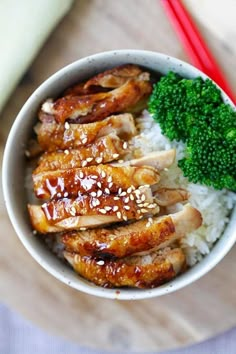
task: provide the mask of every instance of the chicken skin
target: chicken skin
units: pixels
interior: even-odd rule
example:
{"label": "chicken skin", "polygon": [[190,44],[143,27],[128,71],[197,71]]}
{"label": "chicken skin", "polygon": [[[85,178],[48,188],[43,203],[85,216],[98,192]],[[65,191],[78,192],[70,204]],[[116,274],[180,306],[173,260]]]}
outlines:
{"label": "chicken skin", "polygon": [[171,280],[182,271],[184,270],[186,262],[185,256],[183,252],[180,248],[172,249],[167,249],[151,253],[148,257],[149,262],[147,262],[147,256],[131,256],[126,258],[115,260],[101,260],[88,256],[84,256],[67,252],[64,252],[64,256],[78,274],[91,281],[97,285],[105,287],[125,287],[152,288]]}

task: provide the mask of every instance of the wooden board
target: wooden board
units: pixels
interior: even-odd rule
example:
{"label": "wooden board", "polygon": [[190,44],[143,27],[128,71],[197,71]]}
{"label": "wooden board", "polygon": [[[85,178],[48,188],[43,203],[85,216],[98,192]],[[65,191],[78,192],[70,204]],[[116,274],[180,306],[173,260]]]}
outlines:
{"label": "wooden board", "polygon": [[[236,262],[236,249],[234,248],[217,267],[196,283],[178,292],[159,298],[134,302],[125,302],[100,299],[80,293],[62,284],[46,272],[31,258],[18,239],[10,224],[3,204],[2,191],[0,186],[0,243],[0,299],[42,328],[48,331],[87,346],[105,349],[136,351],[163,350],[198,342],[236,325],[236,291],[235,284]],[[17,113],[31,92],[46,78],[61,67],[81,57],[104,50],[124,48],[135,48],[161,51],[185,60],[187,59],[157,0],[122,0],[118,1],[100,0],[76,1],[71,11],[54,32],[17,88],[10,99],[1,117],[0,139],[1,155],[9,129]],[[205,27],[201,27],[204,34],[217,58],[225,70],[227,77],[232,85],[236,86],[236,72],[234,68],[235,61],[232,52],[227,49],[230,44],[218,39]]]}

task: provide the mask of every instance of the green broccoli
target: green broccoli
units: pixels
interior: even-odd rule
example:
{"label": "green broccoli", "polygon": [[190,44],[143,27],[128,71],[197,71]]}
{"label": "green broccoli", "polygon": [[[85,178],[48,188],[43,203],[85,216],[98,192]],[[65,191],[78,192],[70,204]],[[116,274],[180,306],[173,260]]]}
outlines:
{"label": "green broccoli", "polygon": [[178,163],[184,174],[191,181],[195,183],[201,183],[218,189],[227,188],[236,191],[236,113],[230,105],[223,103],[220,91],[210,79],[204,80],[200,77],[193,79],[185,79],[170,71],[166,76],[162,77],[154,86],[153,90],[148,103],[148,109],[160,126],[163,134],[167,136],[170,140],[182,141],[186,143],[186,157],[178,162]]}

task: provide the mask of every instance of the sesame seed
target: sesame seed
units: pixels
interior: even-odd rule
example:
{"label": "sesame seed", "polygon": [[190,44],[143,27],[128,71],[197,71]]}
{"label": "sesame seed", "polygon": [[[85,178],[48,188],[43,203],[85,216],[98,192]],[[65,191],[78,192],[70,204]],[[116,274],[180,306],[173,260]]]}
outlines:
{"label": "sesame seed", "polygon": [[88,162],[90,162],[94,159],[92,157],[88,157],[86,160]]}
{"label": "sesame seed", "polygon": [[154,204],[149,204],[148,207],[148,209],[152,209],[156,207],[158,205],[156,204],[152,203]]}
{"label": "sesame seed", "polygon": [[141,213],[147,213],[149,211],[146,209],[142,208],[141,211]]}
{"label": "sesame seed", "polygon": [[97,200],[95,198],[94,201],[93,199],[91,203],[93,207],[96,207],[97,205]]}
{"label": "sesame seed", "polygon": [[114,207],[113,205],[113,210],[114,212],[118,211],[119,208],[116,204]]}
{"label": "sesame seed", "polygon": [[103,208],[107,211],[108,211],[112,210],[112,207],[108,206],[106,206]]}
{"label": "sesame seed", "polygon": [[81,179],[84,178],[84,174],[81,170],[79,173],[79,176]]}
{"label": "sesame seed", "polygon": [[85,138],[82,139],[82,143],[85,144],[86,144],[88,140],[86,136]]}
{"label": "sesame seed", "polygon": [[101,163],[102,161],[102,157],[98,157],[95,159],[97,163]]}
{"label": "sesame seed", "polygon": [[102,169],[101,176],[103,178],[107,177],[106,176],[105,170],[104,172]]}
{"label": "sesame seed", "polygon": [[125,161],[121,159],[120,160],[119,158],[118,163],[123,163]]}
{"label": "sesame seed", "polygon": [[134,200],[134,198],[133,193],[132,195],[131,193],[129,198],[132,200]]}
{"label": "sesame seed", "polygon": [[136,202],[138,204],[142,203],[143,202],[139,199],[137,199]]}
{"label": "sesame seed", "polygon": [[151,186],[149,184],[145,184],[145,185],[142,186],[148,188]]}
{"label": "sesame seed", "polygon": [[110,194],[110,192],[109,188],[105,188],[104,190],[106,194]]}
{"label": "sesame seed", "polygon": [[107,211],[104,209],[99,209],[99,212],[103,214],[106,214]]}
{"label": "sesame seed", "polygon": [[102,188],[101,182],[97,182],[97,186],[100,188]]}
{"label": "sesame seed", "polygon": [[104,265],[105,264],[104,260],[99,260],[97,263],[96,261],[97,265]]}
{"label": "sesame seed", "polygon": [[150,223],[151,225],[153,222],[153,218],[151,217],[149,217],[148,220]]}
{"label": "sesame seed", "polygon": [[97,195],[97,193],[95,192],[91,192],[91,196],[94,197],[98,196]]}
{"label": "sesame seed", "polygon": [[100,202],[97,198],[96,200],[96,204],[97,206],[100,205]]}
{"label": "sesame seed", "polygon": [[84,227],[81,227],[80,230],[83,231],[88,230]]}
{"label": "sesame seed", "polygon": [[108,185],[109,189],[110,188],[113,186],[113,182],[110,182]]}
{"label": "sesame seed", "polygon": [[150,203],[147,202],[142,205],[145,207],[149,207]]}
{"label": "sesame seed", "polygon": [[123,144],[123,149],[127,149],[128,148],[128,144],[129,143],[125,142]]}
{"label": "sesame seed", "polygon": [[112,199],[116,200],[120,200],[120,197],[116,196]]}
{"label": "sesame seed", "polygon": [[141,196],[141,200],[144,201],[145,201],[146,197],[143,193]]}
{"label": "sesame seed", "polygon": [[130,198],[128,197],[127,196],[124,200],[124,203],[128,203]]}
{"label": "sesame seed", "polygon": [[127,192],[124,191],[121,193],[120,194],[121,197],[127,195]]}
{"label": "sesame seed", "polygon": [[140,195],[141,194],[140,190],[134,190],[134,192],[136,195]]}
{"label": "sesame seed", "polygon": [[30,156],[30,152],[27,150],[25,150],[25,154],[28,158]]}
{"label": "sesame seed", "polygon": [[131,194],[130,193],[132,192],[132,188],[130,186],[127,190],[127,193]]}
{"label": "sesame seed", "polygon": [[125,221],[129,220],[128,219],[126,215],[123,215],[123,220]]}
{"label": "sesame seed", "polygon": [[64,149],[64,152],[67,156],[69,154],[69,150],[67,148],[65,151]]}
{"label": "sesame seed", "polygon": [[119,210],[116,214],[119,219],[121,219],[122,216],[120,211]]}
{"label": "sesame seed", "polygon": [[59,197],[61,197],[61,193],[57,193],[57,197],[61,198]]}
{"label": "sesame seed", "polygon": [[168,168],[164,168],[164,171],[168,171]]}
{"label": "sesame seed", "polygon": [[107,180],[108,184],[110,182],[112,182],[112,176],[108,176]]}
{"label": "sesame seed", "polygon": [[95,175],[93,175],[92,174],[91,179],[97,179],[99,177]]}
{"label": "sesame seed", "polygon": [[68,192],[65,192],[64,195],[64,197],[67,197],[68,196]]}
{"label": "sesame seed", "polygon": [[143,203],[139,203],[139,205],[138,205],[140,208],[145,206],[144,205]]}
{"label": "sesame seed", "polygon": [[31,232],[35,235],[38,233],[36,232],[38,231],[34,230]]}
{"label": "sesame seed", "polygon": [[76,215],[76,208],[72,206],[70,210],[70,214],[74,216]]}
{"label": "sesame seed", "polygon": [[86,160],[82,161],[82,165],[81,163],[82,167],[85,167],[87,165],[87,161]]}
{"label": "sesame seed", "polygon": [[96,197],[99,197],[104,193],[100,190],[98,190],[96,195],[98,196]]}
{"label": "sesame seed", "polygon": [[129,205],[125,205],[124,208],[126,210],[130,210],[130,206]]}
{"label": "sesame seed", "polygon": [[115,153],[117,154],[114,154],[111,156],[115,159],[119,157],[119,154]]}
{"label": "sesame seed", "polygon": [[151,226],[150,222],[147,222],[146,227],[150,227]]}
{"label": "sesame seed", "polygon": [[119,196],[122,192],[122,188],[119,188],[118,191]]}
{"label": "sesame seed", "polygon": [[68,122],[65,122],[65,126],[64,124],[65,129],[70,129],[70,126]]}

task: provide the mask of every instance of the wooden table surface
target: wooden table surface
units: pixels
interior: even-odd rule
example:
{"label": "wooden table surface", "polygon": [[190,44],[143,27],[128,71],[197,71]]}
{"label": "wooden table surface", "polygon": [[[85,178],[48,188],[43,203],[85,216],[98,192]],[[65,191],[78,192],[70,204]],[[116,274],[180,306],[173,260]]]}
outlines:
{"label": "wooden table surface", "polygon": [[[207,275],[192,285],[178,292],[159,298],[134,302],[125,302],[99,299],[78,292],[57,281],[37,264],[26,251],[18,239],[9,221],[3,203],[1,186],[0,189],[0,242],[0,299],[42,328],[84,345],[103,349],[144,351],[174,348],[200,341],[236,325],[236,291],[235,284],[236,262],[236,247],[232,250],[218,266]],[[25,101],[39,84],[58,69],[75,60],[93,53],[107,50],[123,48],[133,48],[160,51],[187,61],[188,60],[169,23],[158,0],[77,0],[69,13],[55,30],[10,98],[1,116],[0,145],[2,154],[6,138],[11,125],[17,113]],[[218,36],[207,29],[207,15],[205,25],[200,27],[213,52],[224,69],[227,78],[233,87],[236,87],[236,74],[234,53],[230,42],[227,42],[227,36]]]}

